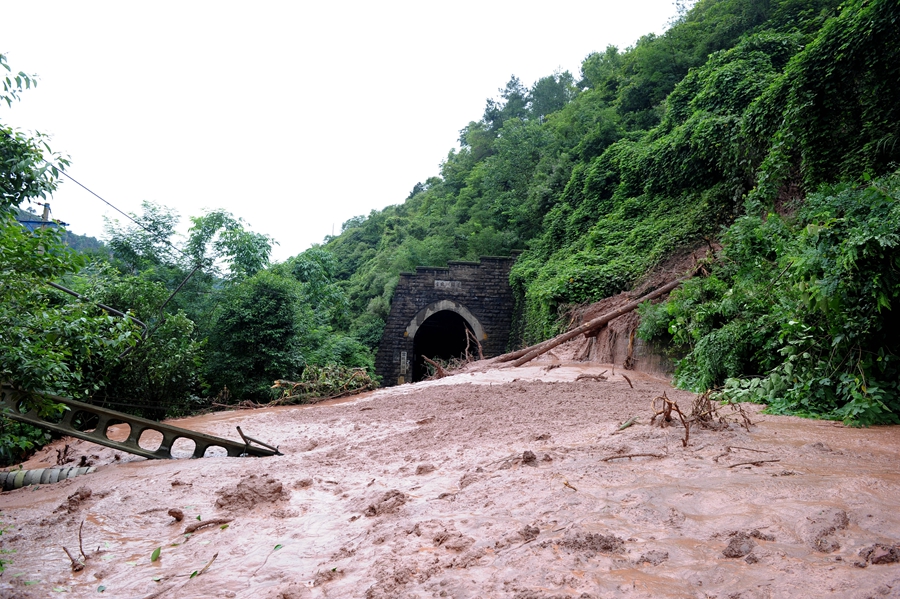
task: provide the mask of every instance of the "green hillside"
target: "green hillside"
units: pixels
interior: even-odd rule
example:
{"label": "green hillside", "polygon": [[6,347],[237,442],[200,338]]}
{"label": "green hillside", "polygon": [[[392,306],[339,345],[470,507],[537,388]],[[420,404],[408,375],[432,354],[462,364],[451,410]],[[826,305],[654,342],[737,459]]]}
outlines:
{"label": "green hillside", "polygon": [[[900,29],[896,28],[900,7],[892,1],[784,1],[756,2],[700,1],[661,36],[646,36],[624,52],[612,47],[584,59],[579,79],[568,73],[553,73],[527,88],[514,76],[486,106],[483,117],[460,130],[461,150],[448,153],[439,175],[416,185],[404,203],[352,219],[322,246],[337,260],[337,274],[349,297],[355,335],[373,346],[388,309],[399,271],[525,249],[511,276],[524,325],[513,345],[537,341],[558,332],[560,310],[574,303],[596,300],[630,288],[642,275],[675,252],[721,240],[727,248],[714,262],[711,281],[691,284],[663,314],[658,308],[641,332],[646,336],[666,337],[690,353],[679,369],[679,383],[698,390],[724,383],[727,378],[765,375],[782,364],[786,322],[808,322],[818,343],[834,347],[834,356],[805,370],[806,393],[824,393],[822,402],[783,398],[787,390],[773,391],[785,408],[867,421],[893,420],[900,411],[895,384],[887,383],[896,344],[886,336],[896,292],[895,221],[882,221],[884,235],[872,241],[883,255],[877,267],[844,246],[843,235],[866,235],[868,221],[894,214],[893,208],[859,208],[858,222],[847,222],[842,205],[868,202],[866,187],[884,190],[886,206],[892,206],[900,124]],[[750,272],[756,281],[786,269],[777,282],[779,294],[790,291],[791,312],[770,313],[771,323],[747,338],[738,323],[758,318],[751,306],[724,310],[711,288],[717,280],[719,294],[736,294]],[[826,228],[835,253],[844,253],[841,274],[792,257],[811,243],[807,225]],[[841,289],[852,297],[836,300],[837,288],[826,280],[880,267],[878,289]],[[858,329],[841,336],[818,320],[835,320],[834,309],[860,311]],[[740,264],[735,266],[735,244],[748,244],[747,234],[774,244],[773,227],[784,237],[778,248],[741,247]],[[885,352],[877,367],[860,360],[853,368],[840,352]],[[843,182],[849,185],[820,192],[815,210],[806,198],[824,185]],[[856,385],[837,382],[840,374],[862,381]],[[873,185],[854,182],[886,176]]]}

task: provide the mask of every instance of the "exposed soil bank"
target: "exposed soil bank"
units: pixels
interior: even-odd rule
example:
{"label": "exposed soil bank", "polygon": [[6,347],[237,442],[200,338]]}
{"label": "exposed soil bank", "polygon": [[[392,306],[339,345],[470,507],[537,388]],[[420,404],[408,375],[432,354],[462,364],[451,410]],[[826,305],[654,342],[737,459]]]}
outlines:
{"label": "exposed soil bank", "polygon": [[[280,446],[284,457],[146,461],[68,439],[70,466],[84,460],[100,466],[95,473],[57,484],[0,493],[2,520],[16,527],[0,539],[14,560],[0,579],[0,597],[48,597],[55,589],[84,597],[490,597],[524,599],[627,597],[900,597],[900,471],[900,427],[849,429],[827,422],[757,415],[749,432],[736,427],[717,432],[692,429],[688,448],[681,447],[682,427],[650,428],[650,401],[664,391],[686,408],[693,397],[647,375],[629,372],[634,389],[618,374],[607,381],[573,380],[580,374],[596,374],[611,366],[566,365],[548,371],[540,362],[531,367],[474,372],[438,381],[397,387],[330,404],[223,413],[178,421],[178,425],[231,438],[238,423],[248,434]],[[77,556],[80,523],[87,566],[75,573],[61,546]],[[63,443],[47,449],[26,467],[54,466]],[[618,425],[635,415],[639,423],[613,435]],[[664,457],[615,458],[632,453],[653,453]],[[184,514],[180,522],[166,512],[174,508]]]}

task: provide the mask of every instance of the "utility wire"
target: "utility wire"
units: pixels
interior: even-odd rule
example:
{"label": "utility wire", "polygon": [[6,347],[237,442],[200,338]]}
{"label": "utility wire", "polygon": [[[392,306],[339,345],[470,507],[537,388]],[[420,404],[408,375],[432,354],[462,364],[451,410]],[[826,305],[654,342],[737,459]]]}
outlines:
{"label": "utility wire", "polygon": [[[40,159],[57,173],[65,177],[95,197],[126,218],[150,234],[157,239],[187,258],[193,259],[188,253],[174,245],[167,239],[160,237],[158,233],[151,230],[139,222],[133,217],[111,203],[67,173],[63,167],[48,160],[41,155]],[[15,141],[10,131],[2,130],[2,133],[10,140]]]}
{"label": "utility wire", "polygon": [[[133,217],[114,205],[86,186],[75,179],[60,167],[42,158],[45,163],[57,169],[59,173],[79,186],[86,191],[147,232],[159,241],[162,241],[165,245],[179,253],[186,258],[193,262],[194,257],[172,243],[167,239],[160,236],[158,232],[154,232],[138,221]],[[193,269],[193,270],[178,288],[179,290],[198,269],[205,272],[199,259]],[[164,304],[168,303],[171,297]]]}
{"label": "utility wire", "polygon": [[[158,240],[162,241],[169,247],[190,260],[193,257],[173,244],[167,239],[163,238],[157,233],[151,230],[126,213],[74,178],[67,173],[60,167],[42,158],[43,161],[55,169],[62,175],[76,184],[83,189],[127,218],[132,222],[152,235]],[[165,301],[160,308],[160,320],[153,329],[149,330],[145,327],[144,339],[154,332],[165,320],[162,311],[169,302],[181,289],[187,282],[201,267],[202,263],[198,260],[191,271]]]}
{"label": "utility wire", "polygon": [[119,213],[138,226],[157,238],[158,240],[163,241],[166,245],[175,250],[187,258],[191,259],[193,257],[173,244],[168,240],[160,237],[154,232],[139,222],[133,217],[117,207],[86,186],[75,179],[59,166],[55,165],[44,159],[44,162],[57,169],[59,173]]}
{"label": "utility wire", "polygon": [[[192,261],[193,257],[173,244],[167,239],[161,237],[158,232],[152,231],[130,215],[111,203],[67,173],[64,168],[53,163],[41,156],[41,160],[56,171],[101,201],[158,240],[163,242],[170,248]],[[159,308],[159,320],[152,329],[148,329],[147,325],[133,317],[129,316],[102,304],[98,304],[104,309],[133,320],[141,325],[144,329],[144,333],[141,337],[141,341],[145,340],[157,330],[166,319],[163,311],[166,306],[197,271],[201,270],[202,260],[197,260],[193,268]],[[52,282],[47,282],[48,285],[74,295],[79,296],[76,293]],[[6,131],[2,131],[8,138],[12,139],[12,135]],[[130,352],[132,348],[128,348],[119,358]]]}
{"label": "utility wire", "polygon": [[[149,233],[158,240],[163,242],[170,248],[192,261],[193,257],[173,244],[167,239],[161,237],[158,233],[151,230],[131,216],[71,176],[60,166],[53,163],[42,157],[43,162],[55,169],[58,173],[65,177],[101,201],[145,231]],[[166,319],[163,311],[165,307],[197,271],[201,269],[202,261],[197,260],[193,268],[159,308],[159,319],[155,326],[151,329],[137,319],[131,318],[142,325],[144,329],[143,341],[153,334]],[[51,282],[47,284],[60,289],[61,287]],[[111,311],[127,316],[120,312],[113,310]],[[63,289],[69,293],[73,292]],[[110,309],[102,305],[106,309]]]}

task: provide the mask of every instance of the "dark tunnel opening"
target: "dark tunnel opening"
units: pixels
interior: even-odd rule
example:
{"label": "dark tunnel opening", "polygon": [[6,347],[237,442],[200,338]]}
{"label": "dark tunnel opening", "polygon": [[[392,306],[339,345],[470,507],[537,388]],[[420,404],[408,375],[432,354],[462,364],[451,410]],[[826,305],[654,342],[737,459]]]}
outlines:
{"label": "dark tunnel opening", "polygon": [[443,310],[434,314],[428,318],[418,327],[413,341],[414,353],[412,382],[423,380],[428,374],[427,365],[423,359],[423,355],[433,360],[446,360],[464,357],[467,346],[467,329],[471,332],[471,328],[464,318],[455,312],[447,310]]}

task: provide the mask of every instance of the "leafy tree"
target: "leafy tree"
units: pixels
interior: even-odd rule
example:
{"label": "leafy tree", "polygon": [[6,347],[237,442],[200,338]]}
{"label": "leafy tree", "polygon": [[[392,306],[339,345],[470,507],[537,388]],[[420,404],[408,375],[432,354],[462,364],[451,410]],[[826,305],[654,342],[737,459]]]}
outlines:
{"label": "leafy tree", "polygon": [[116,219],[105,218],[106,243],[112,252],[116,263],[123,271],[134,274],[156,267],[178,267],[180,256],[170,240],[175,233],[175,229],[180,219],[178,213],[172,209],[149,201],[143,201],[142,206],[143,211],[141,215],[131,214],[132,221],[123,223]]}
{"label": "leafy tree", "polygon": [[215,315],[209,338],[205,368],[205,377],[211,392],[215,393],[227,386],[236,397],[264,398],[269,396],[269,389],[275,379],[294,379],[302,372],[303,358],[300,339],[309,316],[303,313],[299,301],[299,287],[296,281],[266,271],[262,271],[226,290]]}
{"label": "leafy tree", "polygon": [[561,73],[557,72],[552,75],[539,79],[532,87],[528,95],[529,110],[532,116],[539,119],[559,110],[574,98],[577,92],[573,75],[566,71]]}
{"label": "leafy tree", "polygon": [[118,357],[105,371],[106,385],[93,394],[92,402],[158,419],[184,412],[193,403],[200,392],[199,376],[202,359],[202,344],[196,326],[181,309],[164,312],[162,308],[170,295],[169,290],[161,283],[144,277],[120,273],[111,266],[102,262],[95,262],[79,272],[72,284],[85,296],[99,303],[126,308],[149,327],[131,350]]}
{"label": "leafy tree", "polygon": [[587,56],[582,63],[581,68],[582,80],[578,83],[578,88],[589,88],[598,92],[599,99],[605,103],[612,103],[617,96],[622,75],[622,64],[623,56],[615,46],[609,45],[603,53],[593,53]]}
{"label": "leafy tree", "polygon": [[[457,166],[463,159],[467,163],[475,163],[479,162],[493,153],[492,145],[496,135],[484,121],[473,121],[460,131],[459,142],[462,150],[458,155],[454,150],[450,153],[445,167],[450,165]],[[452,173],[445,168],[444,176],[453,179]]]}
{"label": "leafy tree", "polygon": [[[103,314],[96,306],[56,292],[46,284],[78,269],[84,262],[63,244],[64,231],[56,226],[29,232],[15,219],[19,205],[38,198],[46,199],[58,185],[59,167],[68,165],[68,160],[51,152],[43,138],[0,126],[0,379],[25,393],[27,405],[47,414],[59,412],[60,407],[43,399],[39,392],[85,398],[107,382],[98,374],[125,349],[134,343],[136,329],[129,320]],[[0,460],[14,460],[37,443],[46,442],[46,435],[28,426],[13,424],[0,416]],[[34,82],[34,78],[21,74],[4,78],[1,98],[9,104]],[[0,54],[0,66],[9,71],[5,57]]]}
{"label": "leafy tree", "polygon": [[[86,378],[85,373],[97,364],[121,351],[132,342],[133,328],[129,321],[101,314],[94,306],[62,295],[46,286],[46,282],[57,279],[77,269],[83,262],[62,243],[63,231],[55,226],[30,232],[20,226],[15,219],[16,209],[24,202],[39,198],[45,199],[58,185],[58,166],[67,166],[68,160],[50,152],[44,139],[2,127],[0,133],[0,290],[0,378],[25,391],[44,391],[81,397],[95,391],[103,382]],[[21,73],[12,79],[4,79],[2,99],[9,103],[34,80]],[[0,65],[9,71],[5,58],[0,54]]]}
{"label": "leafy tree", "polygon": [[525,118],[528,114],[528,101],[529,91],[514,74],[504,87],[499,89],[501,100],[487,99],[483,120],[488,130],[496,134],[507,120],[514,118]]}
{"label": "leafy tree", "polygon": [[52,227],[31,233],[20,226],[8,210],[0,216],[0,301],[0,378],[26,391],[42,391],[81,398],[97,390],[104,382],[87,375],[107,360],[111,360],[133,341],[134,328],[128,320],[100,314],[98,309],[89,303],[74,301],[47,286],[45,282],[57,279],[79,267],[81,261],[62,244],[60,231]]}
{"label": "leafy tree", "polygon": [[228,280],[237,280],[254,275],[264,269],[269,264],[269,258],[274,241],[266,235],[246,230],[242,220],[223,210],[213,210],[202,216],[191,218],[192,224],[186,250],[194,262],[208,268],[216,266],[220,262],[225,262],[228,266],[229,271],[227,276]]}

